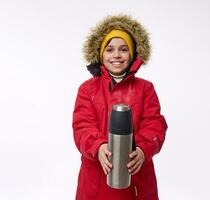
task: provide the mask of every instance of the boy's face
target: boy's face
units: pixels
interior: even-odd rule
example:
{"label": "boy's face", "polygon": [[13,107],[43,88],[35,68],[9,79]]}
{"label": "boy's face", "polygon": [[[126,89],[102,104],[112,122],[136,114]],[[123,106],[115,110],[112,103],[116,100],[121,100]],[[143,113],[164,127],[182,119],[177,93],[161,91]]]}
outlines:
{"label": "boy's face", "polygon": [[123,39],[119,38],[113,38],[105,48],[103,54],[103,63],[107,70],[114,75],[119,75],[123,74],[126,70],[130,63],[130,54],[129,49],[126,43]]}

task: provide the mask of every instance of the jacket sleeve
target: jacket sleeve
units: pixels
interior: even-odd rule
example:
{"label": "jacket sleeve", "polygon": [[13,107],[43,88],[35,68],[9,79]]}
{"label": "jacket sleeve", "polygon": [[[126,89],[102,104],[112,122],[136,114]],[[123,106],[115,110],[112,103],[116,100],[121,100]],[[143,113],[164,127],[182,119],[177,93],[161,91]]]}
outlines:
{"label": "jacket sleeve", "polygon": [[80,87],[77,96],[73,113],[73,125],[72,123],[75,143],[80,153],[88,159],[92,160],[96,160],[98,159],[97,154],[99,146],[103,143],[106,143],[107,141],[105,138],[99,137],[100,133],[97,116],[95,110],[95,109],[92,103],[90,95],[88,95],[88,90],[81,86]]}
{"label": "jacket sleeve", "polygon": [[136,145],[140,147],[143,151],[144,152],[146,161],[148,161],[152,159],[153,155],[157,154],[161,149],[162,146],[165,139],[165,135],[167,128],[167,124],[163,115],[160,114],[160,106],[158,98],[153,85],[152,83],[148,82],[145,87],[145,92],[143,105],[143,109],[142,118],[141,118],[139,131],[135,134],[135,139]]}

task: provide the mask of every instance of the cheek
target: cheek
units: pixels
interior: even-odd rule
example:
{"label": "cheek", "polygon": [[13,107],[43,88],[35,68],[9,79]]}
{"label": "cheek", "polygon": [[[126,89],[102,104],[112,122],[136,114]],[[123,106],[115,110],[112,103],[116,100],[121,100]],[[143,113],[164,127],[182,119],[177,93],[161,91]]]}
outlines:
{"label": "cheek", "polygon": [[127,56],[126,59],[127,63],[130,63],[131,61],[130,56]]}
{"label": "cheek", "polygon": [[103,54],[103,59],[106,60],[111,56],[107,53],[105,51]]}
{"label": "cheek", "polygon": [[129,58],[131,58],[130,55],[131,54],[126,54],[124,57],[129,63],[131,59]]}

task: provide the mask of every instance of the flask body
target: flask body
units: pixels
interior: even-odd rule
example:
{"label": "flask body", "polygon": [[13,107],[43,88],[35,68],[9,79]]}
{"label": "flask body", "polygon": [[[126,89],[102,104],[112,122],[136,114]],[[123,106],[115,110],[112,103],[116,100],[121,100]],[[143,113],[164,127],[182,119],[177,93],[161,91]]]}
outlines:
{"label": "flask body", "polygon": [[112,170],[110,172],[107,176],[107,183],[110,187],[118,189],[121,189],[129,187],[131,180],[131,176],[128,171],[127,165],[129,161],[129,155],[132,151],[133,133],[132,114],[129,106],[127,105],[121,104],[117,104],[113,106],[112,111],[110,117],[109,127],[108,144],[108,148],[112,153],[113,154],[109,158],[113,166]]}

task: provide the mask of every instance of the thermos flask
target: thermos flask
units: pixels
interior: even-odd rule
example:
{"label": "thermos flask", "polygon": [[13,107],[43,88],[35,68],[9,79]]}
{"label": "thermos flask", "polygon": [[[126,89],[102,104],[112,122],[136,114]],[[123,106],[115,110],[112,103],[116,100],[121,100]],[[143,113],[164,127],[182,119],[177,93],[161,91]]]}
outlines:
{"label": "thermos flask", "polygon": [[133,127],[132,114],[131,110],[129,106],[124,104],[115,104],[117,105],[113,105],[112,110],[110,116],[109,125],[108,144],[108,148],[112,153],[112,154],[109,158],[109,159],[112,163],[113,167],[107,176],[107,185],[113,188],[120,189],[129,187],[131,180],[131,176],[128,171],[127,165],[129,161],[129,154],[130,154],[132,150],[133,136]]}

